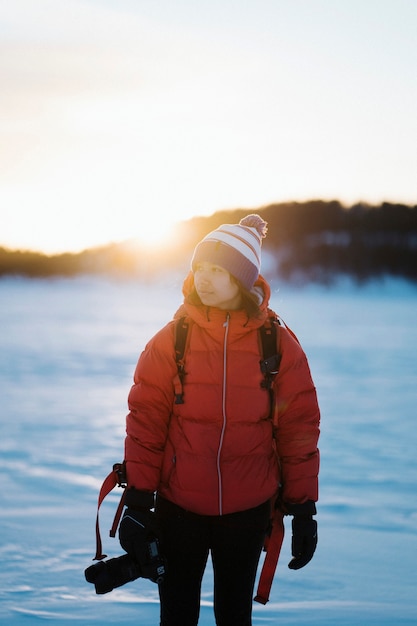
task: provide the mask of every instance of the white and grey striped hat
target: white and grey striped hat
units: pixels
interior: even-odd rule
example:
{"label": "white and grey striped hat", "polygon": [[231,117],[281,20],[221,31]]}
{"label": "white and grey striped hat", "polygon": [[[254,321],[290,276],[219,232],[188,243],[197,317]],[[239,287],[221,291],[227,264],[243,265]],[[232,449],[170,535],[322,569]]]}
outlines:
{"label": "white and grey striped hat", "polygon": [[259,215],[251,214],[244,218],[237,224],[224,224],[208,234],[195,248],[191,263],[193,272],[197,263],[207,261],[222,267],[232,274],[246,289],[251,290],[260,273],[261,261],[261,243],[267,232],[267,224]]}

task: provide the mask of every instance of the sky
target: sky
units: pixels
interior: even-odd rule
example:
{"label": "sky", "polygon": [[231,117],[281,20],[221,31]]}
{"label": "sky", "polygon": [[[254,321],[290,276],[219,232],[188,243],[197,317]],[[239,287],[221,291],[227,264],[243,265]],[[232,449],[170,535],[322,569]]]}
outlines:
{"label": "sky", "polygon": [[337,199],[348,206],[359,201],[417,204],[417,37],[417,2],[409,0],[130,0],[0,0],[0,246],[57,252],[72,251],[133,238],[149,245],[160,244],[172,233],[172,223],[224,209],[245,208],[252,210],[274,202]]}

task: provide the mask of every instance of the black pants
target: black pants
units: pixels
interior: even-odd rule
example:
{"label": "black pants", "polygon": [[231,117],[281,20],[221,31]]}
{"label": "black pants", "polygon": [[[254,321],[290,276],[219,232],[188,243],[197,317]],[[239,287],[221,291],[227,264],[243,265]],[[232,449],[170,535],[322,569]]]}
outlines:
{"label": "black pants", "polygon": [[251,626],[252,604],[254,586],[258,564],[270,518],[270,506],[269,501],[251,510],[220,516],[202,516],[186,511],[159,496],[156,507],[161,533],[161,548],[167,560],[167,573],[164,581],[159,587],[161,607],[161,619],[160,626],[196,626],[199,620],[201,584],[209,553],[211,552],[214,575],[214,610],[217,626]]}

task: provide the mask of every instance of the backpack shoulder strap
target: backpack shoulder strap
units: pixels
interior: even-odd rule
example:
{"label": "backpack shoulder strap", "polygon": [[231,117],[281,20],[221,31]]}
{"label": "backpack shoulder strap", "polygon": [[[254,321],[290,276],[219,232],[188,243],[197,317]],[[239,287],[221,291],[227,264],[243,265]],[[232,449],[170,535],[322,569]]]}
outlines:
{"label": "backpack shoulder strap", "polygon": [[268,389],[271,397],[271,411],[272,413],[273,399],[272,384],[275,376],[278,374],[281,360],[281,356],[279,348],[280,344],[280,323],[277,317],[271,317],[259,328],[262,350],[262,358],[260,361],[260,367],[264,377],[262,384],[264,388]]}
{"label": "backpack shoulder strap", "polygon": [[190,323],[188,319],[184,315],[176,322],[175,329],[175,358],[177,366],[177,376],[175,382],[175,404],[184,404],[183,393],[183,385],[185,374],[185,364],[184,357]]}
{"label": "backpack shoulder strap", "polygon": [[[260,367],[265,379],[261,385],[270,391],[271,397],[271,411],[273,398],[272,393],[272,383],[275,376],[278,372],[281,359],[281,355],[279,351],[279,331],[280,323],[278,317],[270,317],[259,329],[262,351],[262,357],[260,361]],[[190,324],[189,319],[184,316],[176,321],[175,330],[175,358],[177,366],[177,377],[175,383],[175,404],[184,404],[183,391],[183,385],[185,374],[185,362],[184,358]]]}
{"label": "backpack shoulder strap", "polygon": [[[273,419],[274,413],[274,398],[273,383],[274,377],[278,374],[281,360],[280,341],[280,331],[282,325],[278,317],[274,316],[269,318],[266,322],[259,330],[261,339],[263,358],[260,362],[261,369],[264,375],[263,386],[268,389],[270,397],[270,418]],[[267,539],[265,547],[266,554],[258,583],[257,593],[253,600],[262,604],[266,604],[269,600],[270,591],[275,573],[284,537],[284,530],[283,516],[282,512],[278,509],[273,508],[271,523],[271,531],[270,535]]]}

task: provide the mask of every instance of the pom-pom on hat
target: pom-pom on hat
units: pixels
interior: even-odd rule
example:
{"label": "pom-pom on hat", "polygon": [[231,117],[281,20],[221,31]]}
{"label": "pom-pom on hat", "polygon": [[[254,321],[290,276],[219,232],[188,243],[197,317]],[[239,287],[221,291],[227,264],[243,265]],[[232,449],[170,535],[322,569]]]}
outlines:
{"label": "pom-pom on hat", "polygon": [[198,263],[206,261],[222,267],[235,277],[246,289],[251,290],[260,273],[261,259],[261,243],[267,232],[267,224],[259,215],[251,214],[244,218],[237,224],[224,224],[208,234],[195,248],[191,264],[193,272]]}

